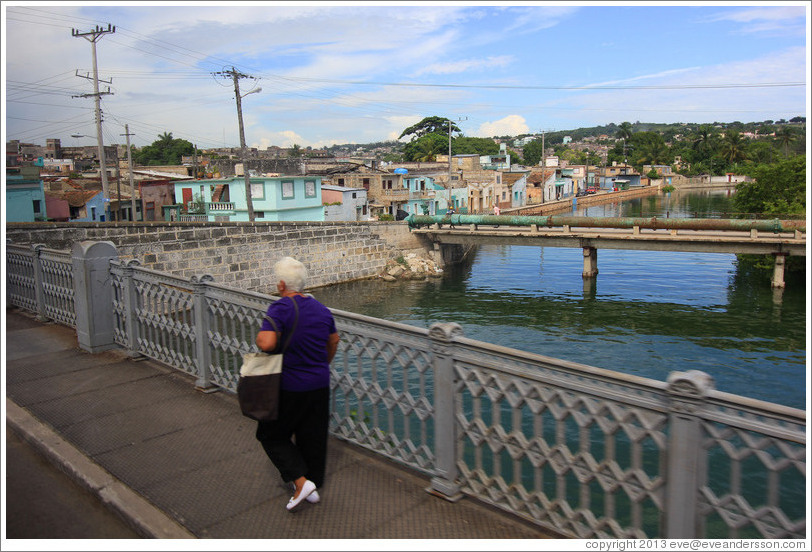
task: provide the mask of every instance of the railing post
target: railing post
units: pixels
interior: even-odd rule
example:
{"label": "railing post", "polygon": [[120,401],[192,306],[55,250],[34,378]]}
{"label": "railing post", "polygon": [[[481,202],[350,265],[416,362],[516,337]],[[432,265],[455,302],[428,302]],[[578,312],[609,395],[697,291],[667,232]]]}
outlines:
{"label": "railing post", "polygon": [[79,347],[89,352],[93,353],[116,348],[112,284],[109,265],[118,255],[115,247],[112,242],[81,241],[73,243],[72,252],[72,261],[76,318],[76,329]]}
{"label": "railing post", "polygon": [[665,508],[665,537],[671,539],[675,538],[684,539],[705,537],[699,533],[698,503],[700,486],[704,484],[706,476],[706,467],[703,449],[701,445],[702,436],[701,419],[694,414],[701,406],[708,392],[714,388],[713,377],[697,369],[684,372],[671,372],[667,380],[670,398],[669,431],[668,447],[666,452],[668,460]]}
{"label": "railing post", "polygon": [[456,390],[457,379],[454,368],[453,341],[455,337],[462,335],[462,328],[456,323],[436,323],[431,326],[429,333],[433,355],[434,379],[434,391],[435,431],[434,442],[436,466],[439,475],[431,479],[430,493],[453,502],[462,498],[457,481],[457,455]]}
{"label": "railing post", "polygon": [[135,286],[134,275],[134,268],[141,265],[137,259],[131,259],[126,262],[122,268],[123,280],[123,298],[125,314],[125,322],[127,333],[127,352],[129,356],[133,358],[141,356],[138,345],[139,338],[137,308],[138,310],[138,298]]}
{"label": "railing post", "polygon": [[191,276],[193,287],[194,328],[196,352],[196,364],[197,378],[195,385],[197,390],[207,393],[218,391],[217,387],[211,384],[211,355],[209,345],[209,320],[206,296],[208,282],[213,282],[214,278],[207,274],[199,277]]}
{"label": "railing post", "polygon": [[37,313],[36,320],[43,322],[48,321],[45,302],[44,285],[44,281],[41,260],[41,253],[45,246],[44,244],[34,244],[32,247],[33,255],[32,259],[34,282],[35,297],[37,308]]}

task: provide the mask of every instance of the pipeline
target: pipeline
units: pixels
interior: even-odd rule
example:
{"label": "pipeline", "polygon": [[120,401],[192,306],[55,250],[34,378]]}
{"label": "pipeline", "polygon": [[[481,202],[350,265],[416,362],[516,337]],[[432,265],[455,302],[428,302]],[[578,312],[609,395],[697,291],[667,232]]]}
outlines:
{"label": "pipeline", "polygon": [[413,214],[405,218],[411,230],[426,225],[483,225],[557,227],[561,226],[595,228],[627,228],[709,230],[749,231],[754,230],[776,233],[798,231],[805,233],[806,220],[787,220],[771,219],[767,220],[729,219],[676,218],[592,217],[558,215],[540,216],[486,215],[417,215]]}

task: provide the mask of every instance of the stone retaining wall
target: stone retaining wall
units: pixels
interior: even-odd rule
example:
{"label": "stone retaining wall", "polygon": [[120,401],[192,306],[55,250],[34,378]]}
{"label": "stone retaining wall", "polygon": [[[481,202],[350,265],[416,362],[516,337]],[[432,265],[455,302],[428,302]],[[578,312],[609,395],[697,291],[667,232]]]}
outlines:
{"label": "stone retaining wall", "polygon": [[152,222],[110,223],[6,223],[6,239],[14,244],[42,244],[51,249],[70,250],[74,242],[89,240],[113,242],[122,259],[135,258],[145,267],[188,278],[194,275],[210,274],[217,283],[242,289],[272,293],[270,280],[273,264],[283,256],[295,257],[307,265],[310,271],[309,288],[375,276],[383,270],[389,260],[410,252],[426,253],[420,238],[411,234],[405,222],[242,222],[208,223]]}

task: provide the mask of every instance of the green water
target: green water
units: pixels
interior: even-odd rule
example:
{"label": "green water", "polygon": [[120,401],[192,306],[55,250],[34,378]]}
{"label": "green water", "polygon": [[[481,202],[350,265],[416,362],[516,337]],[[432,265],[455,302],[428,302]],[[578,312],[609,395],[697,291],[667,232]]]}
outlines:
{"label": "green water", "polygon": [[[769,276],[740,267],[734,255],[722,254],[605,250],[598,251],[599,277],[591,284],[582,280],[583,258],[581,249],[510,246],[481,246],[470,264],[448,270],[442,279],[389,283],[378,280],[366,280],[314,290],[313,295],[330,307],[427,328],[435,322],[458,322],[467,337],[531,352],[664,381],[670,372],[697,369],[712,375],[719,390],[799,408],[806,405],[806,281],[789,279],[785,291],[776,294],[770,287]],[[626,216],[717,217],[733,211],[729,196],[725,192],[652,197],[575,211],[581,216]]]}

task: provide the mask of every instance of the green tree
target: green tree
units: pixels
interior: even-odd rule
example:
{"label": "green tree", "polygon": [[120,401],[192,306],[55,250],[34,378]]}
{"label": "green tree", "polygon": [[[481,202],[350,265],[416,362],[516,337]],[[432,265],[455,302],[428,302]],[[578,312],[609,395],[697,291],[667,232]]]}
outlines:
{"label": "green tree", "polygon": [[700,159],[707,158],[713,150],[716,144],[716,135],[714,131],[714,127],[710,125],[701,125],[699,128],[697,133],[692,142],[694,150],[700,154]]}
{"label": "green tree", "polygon": [[462,136],[452,140],[452,155],[476,154],[481,155],[497,155],[499,152],[499,145],[490,138],[484,138],[466,137]]}
{"label": "green tree", "polygon": [[796,140],[796,135],[792,128],[785,126],[775,131],[775,137],[779,144],[783,146],[784,150],[785,157],[789,157],[789,145]]}
{"label": "green tree", "polygon": [[194,145],[185,140],[173,138],[171,133],[164,132],[151,144],[133,152],[133,159],[135,163],[143,165],[177,165],[181,163],[182,156],[187,155],[191,155],[195,150]]}
{"label": "green tree", "polygon": [[621,140],[628,141],[632,138],[633,132],[632,126],[630,122],[624,122],[619,125],[616,133],[616,137]]}
{"label": "green tree", "polygon": [[735,130],[729,129],[725,131],[720,147],[720,155],[730,164],[734,164],[747,159],[744,140],[741,134]]}
{"label": "green tree", "polygon": [[774,164],[761,164],[750,168],[747,172],[754,180],[738,184],[733,198],[734,204],[740,212],[774,215],[805,215],[806,174],[806,156],[802,155],[779,161]]}
{"label": "green tree", "polygon": [[538,165],[541,160],[543,155],[542,146],[542,139],[537,139],[525,145],[523,149],[524,161],[526,165],[531,166]]}
{"label": "green tree", "polygon": [[[429,134],[441,134],[448,137],[449,131],[449,118],[436,116],[426,117],[416,124],[409,127],[404,130],[399,137],[400,139],[406,136],[412,136],[411,140],[413,141]],[[450,124],[450,131],[452,135],[461,132],[457,125],[452,122]]]}
{"label": "green tree", "polygon": [[634,136],[639,137],[635,143],[637,144],[636,165],[641,166],[645,164],[657,165],[668,164],[671,160],[671,154],[663,138],[659,133],[651,132],[639,132]]}
{"label": "green tree", "polygon": [[435,133],[422,136],[410,142],[404,146],[404,161],[419,161],[423,162],[434,161],[438,154],[447,153],[448,144],[447,141],[447,136]]}

